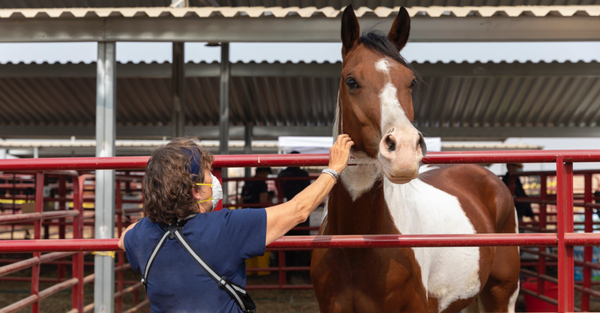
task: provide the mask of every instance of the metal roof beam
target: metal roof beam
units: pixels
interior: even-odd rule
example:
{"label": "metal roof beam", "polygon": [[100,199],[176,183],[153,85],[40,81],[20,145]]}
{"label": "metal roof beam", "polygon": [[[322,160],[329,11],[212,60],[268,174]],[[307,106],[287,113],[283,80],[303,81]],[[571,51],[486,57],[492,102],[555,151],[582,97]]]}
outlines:
{"label": "metal roof beam", "polygon": [[468,138],[472,139],[493,138],[524,137],[555,137],[560,138],[583,137],[600,137],[600,127],[417,127],[425,136],[430,137],[455,138]]}
{"label": "metal roof beam", "polygon": [[[453,63],[431,63],[411,63],[412,67],[423,77],[464,77],[509,76],[513,77],[524,76],[553,76],[577,76],[600,77],[600,62],[532,63],[504,63],[479,63]],[[341,62],[331,63],[231,63],[231,77],[339,77],[341,72]],[[96,77],[96,63],[62,64],[0,64],[0,77]],[[143,63],[137,64],[127,63],[117,65],[117,77],[122,78],[132,77],[145,78],[171,78],[171,65],[167,63],[160,64],[154,63],[149,64]],[[220,63],[185,63],[185,77],[219,77],[219,69]]]}
{"label": "metal roof beam", "polygon": [[[120,16],[75,18],[62,16],[55,18],[0,18],[0,42],[60,42],[99,41],[212,42],[339,42],[340,18],[330,18],[320,15],[309,18],[294,16],[279,18],[273,16],[224,18],[220,17],[199,18],[195,17],[124,17]],[[556,16],[537,17],[522,15],[517,17],[494,16],[490,17],[478,17],[474,16],[460,17],[445,16],[437,17],[413,17],[411,27],[411,42],[488,42],[521,41],[600,41],[600,21],[599,17],[576,15],[564,17]],[[394,16],[380,17],[369,15],[359,18],[362,29],[374,28],[387,32],[391,26]]]}
{"label": "metal roof beam", "polygon": [[[231,63],[231,77],[255,77],[259,76],[282,77],[339,77],[342,68],[341,62],[333,63],[239,63]],[[96,63],[62,64],[58,63],[50,64],[45,63],[41,64],[0,64],[0,77],[96,77]],[[132,77],[155,78],[171,78],[171,64],[167,63],[141,63],[137,64],[129,63],[119,63],[117,75],[120,78]],[[185,77],[220,77],[220,63],[185,63]]]}

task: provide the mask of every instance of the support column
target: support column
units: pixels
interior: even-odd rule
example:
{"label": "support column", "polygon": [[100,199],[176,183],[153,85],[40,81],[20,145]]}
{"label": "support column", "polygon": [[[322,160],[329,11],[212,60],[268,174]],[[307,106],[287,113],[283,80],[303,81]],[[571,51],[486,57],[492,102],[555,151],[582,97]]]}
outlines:
{"label": "support column", "polygon": [[[252,125],[248,124],[245,127],[245,132],[244,137],[245,141],[244,152],[246,154],[252,154]],[[251,168],[246,166],[245,171],[245,177],[251,177]]]}
{"label": "support column", "polygon": [[[220,145],[219,150],[220,154],[224,155],[229,153],[228,149],[229,133],[229,91],[230,71],[229,48],[229,43],[221,43],[221,52],[220,75],[220,90],[219,99],[220,109],[219,132]],[[227,183],[224,183],[223,188],[223,203],[229,203],[228,198],[228,192]],[[227,178],[227,168],[224,168],[222,172],[222,178]]]}
{"label": "support column", "polygon": [[[592,174],[587,172],[584,176],[584,201],[585,205],[594,203],[593,198]],[[585,233],[593,233],[593,208],[589,207],[584,207],[585,211]],[[592,288],[592,269],[587,266],[583,266],[583,288]],[[582,292],[581,297],[581,311],[584,312],[590,311],[590,295]],[[584,246],[584,263],[593,263],[593,246]]]}
{"label": "support column", "polygon": [[565,163],[562,156],[558,156],[556,161],[557,171],[557,226],[558,248],[558,313],[574,312],[574,267],[573,246],[565,245],[565,234],[574,232],[573,215],[573,163]]}
{"label": "support column", "polygon": [[[116,119],[116,42],[98,42],[96,118],[96,157],[115,157]],[[95,216],[95,239],[109,239],[114,237],[115,193],[115,170],[96,170]],[[95,255],[94,308],[95,313],[113,312],[114,304],[114,260],[110,255]]]}
{"label": "support column", "polygon": [[185,100],[184,96],[185,92],[184,49],[184,42],[173,42],[172,69],[172,77],[171,79],[172,83],[171,87],[172,101],[172,138],[185,136],[184,131],[185,120],[184,116],[185,110]]}

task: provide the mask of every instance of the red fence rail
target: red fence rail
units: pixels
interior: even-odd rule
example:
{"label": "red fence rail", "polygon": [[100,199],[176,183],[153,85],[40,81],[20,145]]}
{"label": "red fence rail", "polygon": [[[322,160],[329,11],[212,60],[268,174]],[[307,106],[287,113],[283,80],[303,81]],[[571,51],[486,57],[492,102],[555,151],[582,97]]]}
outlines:
{"label": "red fence rail", "polygon": [[[279,239],[269,247],[276,248],[347,248],[422,247],[504,245],[541,246],[548,245],[558,245],[558,275],[559,291],[558,308],[560,313],[574,311],[574,268],[573,245],[600,245],[600,234],[582,234],[574,233],[573,224],[573,162],[600,162],[600,150],[573,150],[571,151],[517,151],[455,152],[431,153],[422,162],[426,164],[489,163],[542,163],[555,162],[557,167],[557,234],[523,234],[447,235],[323,236],[311,236]],[[84,158],[0,160],[0,171],[39,171],[36,175],[43,177],[43,171],[54,170],[138,169],[144,169],[149,158],[145,157],[121,157],[119,158]],[[76,252],[82,256],[84,250],[106,251],[117,250],[116,239],[108,240],[39,240],[39,224],[44,215],[40,215],[36,223],[35,240],[5,242],[0,249],[4,252],[35,252],[34,257],[40,258],[41,251],[53,251]],[[328,162],[328,155],[303,155],[302,157],[286,155],[244,155],[240,156],[216,156],[213,166],[217,168],[226,167],[283,166],[325,166]],[[41,292],[37,289],[39,277],[39,263],[34,262],[34,272],[38,271],[37,280],[32,276],[32,296],[19,302],[19,306],[26,302],[34,305],[34,311],[39,311],[38,301],[58,289],[71,287],[83,290],[83,279],[71,280],[57,285]],[[36,188],[36,198],[42,199],[41,188]],[[41,200],[35,212],[42,214]],[[74,304],[74,309],[81,311],[81,304]],[[77,265],[77,270],[82,270],[82,259]],[[82,214],[78,214],[78,221],[82,218]]]}

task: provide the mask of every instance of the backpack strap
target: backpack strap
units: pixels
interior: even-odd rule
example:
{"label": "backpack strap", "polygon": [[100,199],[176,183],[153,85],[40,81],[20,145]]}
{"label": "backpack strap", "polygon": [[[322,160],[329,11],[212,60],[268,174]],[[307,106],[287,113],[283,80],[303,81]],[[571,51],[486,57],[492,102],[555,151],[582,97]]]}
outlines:
{"label": "backpack strap", "polygon": [[145,270],[142,274],[142,276],[141,281],[145,288],[147,294],[147,286],[148,280],[147,282],[149,272],[151,268],[158,253],[164,245],[166,241],[170,234],[167,230],[157,243],[154,248],[146,264]]}
{"label": "backpack strap", "polygon": [[240,286],[233,283],[229,281],[226,277],[221,275],[200,257],[187,240],[181,233],[180,229],[175,230],[175,237],[181,245],[194,259],[209,275],[218,285],[220,288],[225,290],[237,303],[243,312],[247,312],[245,304],[242,300],[240,296],[237,292],[239,292],[244,295],[247,294],[245,289]]}
{"label": "backpack strap", "polygon": [[165,232],[155,246],[147,262],[145,270],[143,271],[141,281],[145,288],[147,294],[147,288],[148,278],[149,272],[159,251],[161,250],[165,243],[167,239],[175,239],[175,231],[182,228],[188,220],[185,220],[180,222],[167,226]]}
{"label": "backpack strap", "polygon": [[226,291],[236,302],[243,312],[257,312],[254,304],[244,288],[228,280],[225,276],[221,276],[216,270],[206,263],[202,257],[193,249],[191,245],[180,231],[188,220],[184,220],[172,225],[167,226],[164,234],[157,243],[152,252],[147,262],[146,267],[142,275],[141,281],[143,284],[147,294],[147,285],[149,272],[159,251],[161,250],[168,238],[169,239],[176,239],[184,249],[207,273],[217,284],[222,289]]}

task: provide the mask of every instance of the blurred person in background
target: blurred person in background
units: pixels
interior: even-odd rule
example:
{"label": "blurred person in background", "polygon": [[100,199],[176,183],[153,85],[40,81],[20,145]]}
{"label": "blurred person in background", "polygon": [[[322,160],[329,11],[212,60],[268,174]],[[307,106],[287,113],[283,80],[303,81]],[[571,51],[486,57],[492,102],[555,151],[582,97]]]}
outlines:
{"label": "blurred person in background", "polygon": [[269,195],[268,194],[268,187],[266,182],[267,176],[273,173],[270,167],[260,167],[256,169],[254,178],[262,178],[262,180],[257,180],[245,181],[244,185],[242,189],[242,203],[247,204],[263,204],[268,202]]}
{"label": "blurred person in background", "polygon": [[[522,222],[524,216],[530,217],[533,221],[534,215],[530,203],[515,202],[515,206],[519,222]],[[523,163],[508,163],[507,166],[507,173],[503,176],[502,181],[510,188],[509,184],[511,175],[515,174],[522,171],[523,167]],[[528,196],[524,189],[520,179],[518,176],[515,180],[514,197],[528,197]]]}
{"label": "blurred person in background", "polygon": [[[256,169],[254,178],[260,178],[263,180],[255,180],[245,181],[242,191],[242,204],[264,204],[269,202],[269,195],[267,183],[265,181],[272,172],[271,167],[260,167]],[[267,251],[263,256],[259,256],[246,260],[247,268],[262,268],[270,266],[271,251]],[[261,271],[257,272],[249,271],[246,275],[252,275],[256,274],[261,276],[270,274],[270,271]]]}
{"label": "blurred person in background", "polygon": [[[283,193],[284,200],[292,199],[300,192],[310,185],[309,174],[308,172],[297,167],[287,167],[286,169],[279,173],[278,177],[283,178],[307,178],[302,180],[282,180],[280,181]],[[305,267],[310,266],[311,251],[285,251],[285,266],[290,267],[302,266]],[[302,271],[296,272],[286,271],[286,279],[287,283],[293,283],[294,277],[298,277],[306,283],[310,283],[310,275],[309,271]],[[310,235],[310,230],[290,230],[285,236],[296,235]],[[305,221],[296,227],[310,227],[310,218]],[[297,151],[293,151],[289,154],[301,154]]]}

